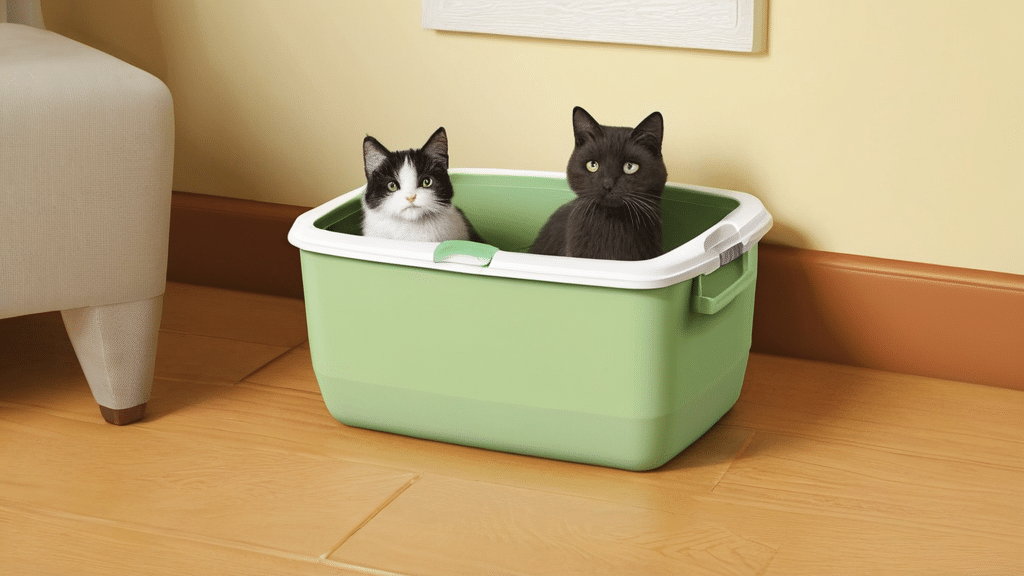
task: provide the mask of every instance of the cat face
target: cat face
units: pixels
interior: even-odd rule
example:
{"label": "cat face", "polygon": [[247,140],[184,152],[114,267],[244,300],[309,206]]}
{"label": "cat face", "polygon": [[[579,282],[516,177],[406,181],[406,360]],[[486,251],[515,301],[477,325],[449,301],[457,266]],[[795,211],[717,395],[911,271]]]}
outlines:
{"label": "cat face", "polygon": [[655,111],[634,128],[603,126],[581,107],[576,107],[573,112],[575,147],[567,167],[567,177],[571,189],[587,203],[592,202],[607,208],[626,207],[630,209],[645,209],[650,205],[656,208],[667,178],[666,170],[661,153],[663,130],[663,117]]}
{"label": "cat face", "polygon": [[453,189],[448,173],[448,141],[443,127],[435,131],[421,149],[415,149],[393,152],[388,150],[370,135],[363,141],[364,164],[367,180],[367,187],[363,197],[364,208],[380,215],[395,219],[413,222],[446,211],[451,205]]}

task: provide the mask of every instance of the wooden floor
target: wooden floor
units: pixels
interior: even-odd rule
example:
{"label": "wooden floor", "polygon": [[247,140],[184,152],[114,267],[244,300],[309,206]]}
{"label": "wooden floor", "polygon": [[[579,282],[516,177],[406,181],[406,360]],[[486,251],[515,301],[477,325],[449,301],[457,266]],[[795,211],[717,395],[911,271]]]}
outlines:
{"label": "wooden floor", "polygon": [[177,284],[168,286],[153,395],[145,420],[121,429],[102,422],[56,313],[0,320],[0,574],[292,575],[296,574],[451,575],[738,575],[909,574],[1024,575],[1024,392],[752,354],[742,397],[734,409],[696,444],[658,471],[635,473],[472,449],[345,427],[331,418],[320,399],[310,364],[301,301]]}

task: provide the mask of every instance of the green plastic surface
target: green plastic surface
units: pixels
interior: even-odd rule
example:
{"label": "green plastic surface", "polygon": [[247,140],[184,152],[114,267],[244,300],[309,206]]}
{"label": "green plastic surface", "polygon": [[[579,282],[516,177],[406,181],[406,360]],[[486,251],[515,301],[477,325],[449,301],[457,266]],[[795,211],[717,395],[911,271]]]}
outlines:
{"label": "green plastic surface", "polygon": [[[699,296],[693,279],[652,290],[621,289],[493,277],[349,259],[302,251],[301,256],[312,361],[326,406],[337,420],[350,425],[486,448],[635,470],[658,468],[698,438],[736,402],[741,387],[750,345],[754,290],[757,259],[756,244],[745,255],[702,278]],[[455,199],[484,237],[502,249],[526,248],[548,215],[572,196],[561,180],[531,177],[458,175]],[[680,189],[667,196],[663,206],[667,245],[685,242],[715,224],[736,205],[734,200]],[[358,208],[346,205],[320,219],[316,225],[338,231],[358,231]],[[694,312],[696,297],[714,300],[717,311],[705,314]]]}
{"label": "green plastic surface", "polygon": [[[737,296],[753,285],[756,279],[756,267],[750,265],[751,253],[747,252],[740,256],[740,268],[737,275],[735,267],[726,268],[726,272],[704,276],[698,276],[693,279],[694,285],[693,311],[702,314],[716,314],[726,306]],[[708,294],[717,294],[712,297]]]}
{"label": "green plastic surface", "polygon": [[[549,216],[559,207],[576,196],[569,190],[565,180],[539,176],[523,176],[451,174],[455,193],[454,202],[466,215],[487,243],[505,251],[521,252],[526,251]],[[738,206],[734,199],[669,185],[663,193],[661,208],[663,223],[663,247],[666,251],[678,247],[705,231]],[[338,207],[316,221],[316,227],[348,234],[360,235],[361,204],[356,200]]]}

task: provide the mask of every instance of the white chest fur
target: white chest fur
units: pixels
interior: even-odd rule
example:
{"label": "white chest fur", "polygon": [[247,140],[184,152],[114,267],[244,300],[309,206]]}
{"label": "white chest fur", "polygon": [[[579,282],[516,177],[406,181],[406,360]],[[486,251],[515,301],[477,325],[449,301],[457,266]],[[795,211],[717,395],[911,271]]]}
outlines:
{"label": "white chest fur", "polygon": [[455,239],[469,239],[468,229],[461,215],[453,206],[449,206],[439,212],[426,215],[417,220],[409,220],[380,212],[367,210],[364,205],[363,228],[363,234],[367,236],[380,237],[399,240],[437,242]]}
{"label": "white chest fur", "polygon": [[401,240],[438,242],[446,240],[470,238],[468,228],[462,216],[453,205],[444,205],[438,202],[432,189],[420,186],[421,180],[410,162],[406,162],[400,169],[396,179],[398,188],[372,211],[363,200],[363,235]]}

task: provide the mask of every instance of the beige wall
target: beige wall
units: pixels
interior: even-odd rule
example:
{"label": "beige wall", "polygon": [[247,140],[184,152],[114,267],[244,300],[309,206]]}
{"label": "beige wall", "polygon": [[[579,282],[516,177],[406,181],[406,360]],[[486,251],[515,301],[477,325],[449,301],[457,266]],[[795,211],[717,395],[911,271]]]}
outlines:
{"label": "beige wall", "polygon": [[1024,2],[952,0],[770,0],[767,54],[749,55],[443,33],[420,29],[420,3],[415,0],[43,0],[47,26],[134,63],[165,80],[174,94],[178,126],[175,189],[311,207],[363,183],[360,142],[368,132],[392,148],[418,147],[439,124],[448,128],[453,166],[562,170],[572,147],[570,108],[581,104],[605,124],[632,124],[656,108],[666,116],[665,154],[671,181],[739,189],[758,195],[777,219],[769,241],[822,250],[1024,274],[1024,250],[1020,225],[1024,209],[1024,44],[1021,40]]}

